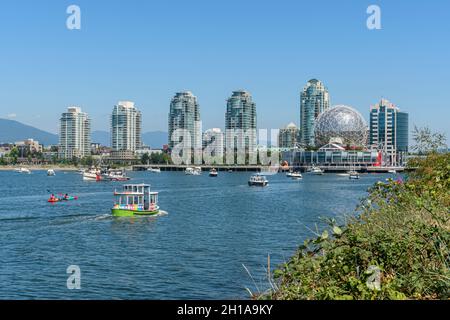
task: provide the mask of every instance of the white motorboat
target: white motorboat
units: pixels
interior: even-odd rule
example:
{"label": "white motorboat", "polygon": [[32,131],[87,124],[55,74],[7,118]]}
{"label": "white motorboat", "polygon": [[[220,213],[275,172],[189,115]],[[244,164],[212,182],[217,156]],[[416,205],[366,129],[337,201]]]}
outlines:
{"label": "white motorboat", "polygon": [[161,172],[160,168],[151,168],[153,167],[149,168],[148,167],[148,171],[152,173],[161,173]]}
{"label": "white motorboat", "polygon": [[126,176],[125,172],[121,170],[108,170],[108,171],[103,174],[102,173],[102,178],[106,179],[104,180],[115,181],[126,181],[130,180],[130,178]]}
{"label": "white motorboat", "polygon": [[187,169],[186,167],[185,174],[188,175],[201,175],[201,168],[197,167],[193,168],[192,167],[188,167]]}
{"label": "white motorboat", "polygon": [[293,171],[289,172],[285,175],[288,177],[295,179],[300,179],[302,178],[302,174],[299,172],[291,172]]}
{"label": "white motorboat", "polygon": [[310,172],[315,175],[323,175],[324,173],[324,171],[319,167],[314,166],[312,167]]}
{"label": "white motorboat", "polygon": [[397,174],[397,171],[394,169],[390,169],[392,170],[388,170],[388,173],[393,174]]}
{"label": "white motorboat", "polygon": [[350,171],[349,174],[349,179],[354,180],[360,179],[360,176],[358,172],[354,171]]}
{"label": "white motorboat", "polygon": [[262,175],[258,174],[254,174],[256,175],[252,175],[249,180],[248,183],[249,186],[260,186],[264,187],[268,185],[268,181],[266,177]]}
{"label": "white motorboat", "polygon": [[83,180],[86,181],[101,181],[102,179],[100,170],[98,170],[93,168],[83,172]]}
{"label": "white motorboat", "polygon": [[214,168],[212,168],[209,172],[209,176],[212,177],[218,177],[218,171]]}
{"label": "white motorboat", "polygon": [[29,169],[25,168],[20,168],[15,170],[17,171],[15,172],[27,174],[31,174],[31,171]]}
{"label": "white motorboat", "polygon": [[47,172],[47,176],[55,176],[56,174],[54,170],[53,169],[49,169]]}

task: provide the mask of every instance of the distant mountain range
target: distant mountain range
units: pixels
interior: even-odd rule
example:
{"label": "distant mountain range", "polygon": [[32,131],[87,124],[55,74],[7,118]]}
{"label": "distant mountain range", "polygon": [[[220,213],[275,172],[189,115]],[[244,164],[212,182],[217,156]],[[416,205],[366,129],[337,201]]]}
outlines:
{"label": "distant mountain range", "polygon": [[45,145],[54,145],[58,144],[58,135],[47,132],[33,127],[28,125],[23,124],[14,120],[4,119],[0,119],[0,143],[14,143],[18,141],[22,141],[31,138],[36,140]]}
{"label": "distant mountain range", "polygon": [[[30,138],[36,140],[45,145],[54,145],[58,144],[58,135],[47,132],[19,122],[14,120],[4,119],[0,119],[0,143],[13,143]],[[167,133],[162,131],[155,131],[153,132],[147,132],[142,134],[142,139],[144,144],[156,149],[161,148],[165,144],[167,144]],[[110,146],[110,133],[106,131],[92,131],[91,138],[92,142],[99,143],[105,146]]]}

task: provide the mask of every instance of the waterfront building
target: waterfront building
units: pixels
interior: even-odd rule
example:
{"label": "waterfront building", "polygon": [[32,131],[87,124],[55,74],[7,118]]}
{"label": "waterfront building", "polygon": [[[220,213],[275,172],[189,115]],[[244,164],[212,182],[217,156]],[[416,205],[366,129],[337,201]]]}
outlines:
{"label": "waterfront building", "polygon": [[[228,158],[228,154],[234,154],[237,150],[241,150],[245,152],[245,156],[248,157],[248,163],[256,164],[257,131],[257,124],[256,105],[252,100],[252,95],[248,92],[243,90],[233,91],[231,96],[227,101],[227,108],[225,116],[225,145]],[[229,162],[230,158],[226,161]]]}
{"label": "waterfront building", "polygon": [[300,111],[300,116],[301,144],[305,146],[315,146],[315,134],[314,129],[316,120],[319,116],[319,115],[330,107],[330,101],[329,92],[322,82],[316,79],[311,79],[304,88],[301,94]]}
{"label": "waterfront building", "polygon": [[141,148],[142,142],[142,131],[141,133],[142,121],[141,112],[135,107],[135,103],[130,101],[119,101],[117,105],[114,106],[111,117],[111,145],[113,151],[129,151],[133,152]]}
{"label": "waterfront building", "polygon": [[204,152],[207,156],[211,157],[211,159],[203,159],[206,160],[210,160],[211,164],[215,163],[218,164],[222,164],[224,159],[223,160],[224,154],[224,135],[220,128],[213,128],[206,130],[203,134],[202,145]]}
{"label": "waterfront building", "polygon": [[372,147],[383,152],[383,165],[402,165],[406,159],[409,141],[408,137],[409,133],[408,113],[401,112],[399,108],[392,103],[385,99],[381,99],[379,103],[370,107],[370,131],[369,142]]}
{"label": "waterfront building", "polygon": [[168,140],[170,149],[173,149],[175,145],[176,145],[183,141],[178,130],[184,130],[185,132],[190,134],[190,145],[193,150],[201,150],[202,140],[200,117],[200,107],[196,97],[189,91],[177,92],[172,99],[170,105],[170,110],[168,118]]}
{"label": "waterfront building", "polygon": [[90,149],[91,137],[90,139],[91,127],[90,120],[87,113],[81,111],[81,107],[69,107],[67,111],[61,115],[60,121],[59,142],[58,152],[60,158],[64,159],[81,158],[90,155]]}
{"label": "waterfront building", "polygon": [[43,151],[43,147],[39,142],[34,140],[35,139],[25,139],[27,140],[15,142],[15,146],[19,149],[23,149],[30,153],[37,152],[41,152]]}
{"label": "waterfront building", "polygon": [[112,150],[109,155],[109,156],[104,159],[106,163],[125,165],[134,165],[139,163],[140,162],[140,158],[136,155],[135,151],[127,150]]}
{"label": "waterfront building", "polygon": [[331,170],[339,168],[362,168],[375,167],[379,166],[379,153],[375,150],[347,150],[341,145],[337,143],[330,143],[316,151],[296,150],[285,151],[281,152],[281,156],[282,162],[286,162],[290,165],[296,167],[309,167],[313,165],[317,165],[328,170]]}
{"label": "waterfront building", "polygon": [[296,147],[299,141],[300,130],[299,130],[295,124],[291,122],[292,123],[288,124],[285,128],[279,130],[278,141],[278,147],[282,149],[291,149]]}

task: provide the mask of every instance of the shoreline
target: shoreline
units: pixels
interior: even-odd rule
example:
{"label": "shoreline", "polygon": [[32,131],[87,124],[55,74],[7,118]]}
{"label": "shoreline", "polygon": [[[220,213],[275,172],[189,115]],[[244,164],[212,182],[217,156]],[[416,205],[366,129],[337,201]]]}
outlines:
{"label": "shoreline", "polygon": [[21,168],[26,168],[30,170],[31,171],[45,171],[51,169],[55,170],[56,171],[76,171],[80,169],[82,167],[66,166],[58,166],[44,165],[41,165],[37,166],[0,166],[0,171],[14,171]]}

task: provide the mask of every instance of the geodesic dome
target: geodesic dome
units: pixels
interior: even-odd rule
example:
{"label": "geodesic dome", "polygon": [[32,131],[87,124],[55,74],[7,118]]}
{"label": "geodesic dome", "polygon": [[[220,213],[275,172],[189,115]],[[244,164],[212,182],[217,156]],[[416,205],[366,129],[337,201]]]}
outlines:
{"label": "geodesic dome", "polygon": [[317,147],[321,147],[334,140],[341,141],[343,145],[357,146],[361,147],[367,145],[367,125],[362,115],[354,109],[348,106],[343,105],[339,105],[331,108],[322,113],[318,118],[315,125],[315,142]]}

